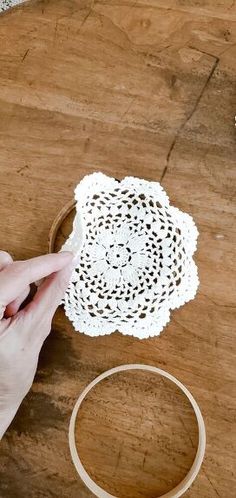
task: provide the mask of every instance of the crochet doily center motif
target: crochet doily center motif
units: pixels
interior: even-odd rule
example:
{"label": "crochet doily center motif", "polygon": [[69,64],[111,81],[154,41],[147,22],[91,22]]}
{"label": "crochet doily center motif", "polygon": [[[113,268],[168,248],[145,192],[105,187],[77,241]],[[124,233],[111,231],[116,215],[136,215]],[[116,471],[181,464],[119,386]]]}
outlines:
{"label": "crochet doily center motif", "polygon": [[106,259],[107,263],[111,265],[114,269],[125,267],[131,260],[131,255],[130,257],[129,249],[127,248],[122,247],[122,245],[115,245],[110,247],[110,251],[106,251]]}

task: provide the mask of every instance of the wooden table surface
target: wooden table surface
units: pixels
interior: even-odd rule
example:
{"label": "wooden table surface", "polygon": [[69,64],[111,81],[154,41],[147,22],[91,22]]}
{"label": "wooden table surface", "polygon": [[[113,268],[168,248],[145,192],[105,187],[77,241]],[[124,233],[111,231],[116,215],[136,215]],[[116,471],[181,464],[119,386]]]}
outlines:
{"label": "wooden table surface", "polygon": [[[0,498],[87,498],[93,496],[78,478],[70,458],[67,438],[69,418],[77,396],[95,376],[107,369],[123,363],[148,363],[165,369],[176,376],[189,388],[201,407],[207,430],[207,448],[203,467],[195,483],[185,496],[191,498],[234,498],[236,494],[235,453],[236,434],[235,343],[235,137],[234,116],[236,112],[236,3],[231,0],[44,0],[23,5],[0,16],[0,189],[1,221],[0,246],[19,260],[46,253],[49,229],[56,214],[72,198],[74,187],[85,174],[99,170],[119,178],[130,174],[162,182],[173,204],[193,215],[200,232],[198,251],[196,255],[201,283],[196,299],[172,313],[172,320],[160,337],[142,341],[116,333],[106,337],[92,338],[75,332],[60,308],[55,316],[52,333],[44,345],[35,382],[2,442],[0,450]],[[77,422],[76,437],[82,461],[93,478],[108,491],[123,498],[155,498],[166,492],[183,478],[193,460],[197,443],[196,423],[190,407],[183,395],[169,383],[146,373],[117,374],[117,376],[100,384],[83,404]]]}

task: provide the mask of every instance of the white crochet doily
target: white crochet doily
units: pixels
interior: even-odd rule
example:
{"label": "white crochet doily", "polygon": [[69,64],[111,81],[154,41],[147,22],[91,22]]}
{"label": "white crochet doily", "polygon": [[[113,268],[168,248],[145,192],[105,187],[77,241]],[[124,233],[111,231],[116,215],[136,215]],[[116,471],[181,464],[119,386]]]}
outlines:
{"label": "white crochet doily", "polygon": [[95,173],[85,177],[75,189],[76,211],[72,232],[62,249],[71,250],[78,255],[78,262],[63,300],[66,314],[73,324],[75,330],[94,336],[109,334],[117,330],[123,333],[141,338],[151,337],[159,334],[170,319],[170,310],[178,307],[194,298],[199,283],[197,273],[197,268],[192,258],[195,251],[198,232],[193,220],[189,215],[170,205],[168,197],[160,184],[131,177],[126,177],[120,182],[101,173]]}

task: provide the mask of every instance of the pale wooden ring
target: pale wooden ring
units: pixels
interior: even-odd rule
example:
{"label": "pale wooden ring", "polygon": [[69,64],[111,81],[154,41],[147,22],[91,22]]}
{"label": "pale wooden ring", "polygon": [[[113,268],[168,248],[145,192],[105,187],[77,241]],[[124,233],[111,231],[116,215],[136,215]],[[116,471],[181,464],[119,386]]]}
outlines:
{"label": "pale wooden ring", "polygon": [[71,416],[69,428],[69,443],[72,460],[80,477],[86,486],[99,498],[119,498],[108,493],[94,482],[84,468],[78,454],[75,441],[75,424],[78,411],[84,399],[91,389],[102,380],[118,372],[130,370],[144,370],[156,373],[172,381],[182,390],[189,400],[195,413],[198,425],[199,437],[198,447],[194,461],[189,471],[184,479],[172,490],[158,498],[178,498],[184,494],[194,481],[200,469],[204,457],[206,444],[206,434],[204,421],[199,407],[192,395],[184,385],[172,375],[165,371],[156,367],[142,364],[128,364],[113,368],[103,373],[93,380],[83,391],[80,395],[75,405]]}
{"label": "pale wooden ring", "polygon": [[76,204],[76,200],[72,199],[62,208],[55,218],[50,229],[48,239],[48,249],[49,253],[55,252],[54,251],[55,242],[58,230],[60,226],[71,211],[75,208]]}

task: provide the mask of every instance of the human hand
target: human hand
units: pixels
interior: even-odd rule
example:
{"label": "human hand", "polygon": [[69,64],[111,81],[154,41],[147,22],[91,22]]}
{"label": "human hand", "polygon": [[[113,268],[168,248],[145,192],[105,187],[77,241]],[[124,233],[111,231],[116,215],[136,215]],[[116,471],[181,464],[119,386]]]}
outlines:
{"label": "human hand", "polygon": [[[74,255],[69,252],[64,252],[37,257],[29,260],[13,262],[11,256],[7,253],[0,250],[0,440],[14,417],[23,399],[31,387],[37,367],[39,353],[43,343],[50,331],[52,318],[67,288],[73,267],[72,260]],[[39,287],[32,301],[22,309],[18,311],[30,291],[30,284],[45,277],[45,279]]]}

